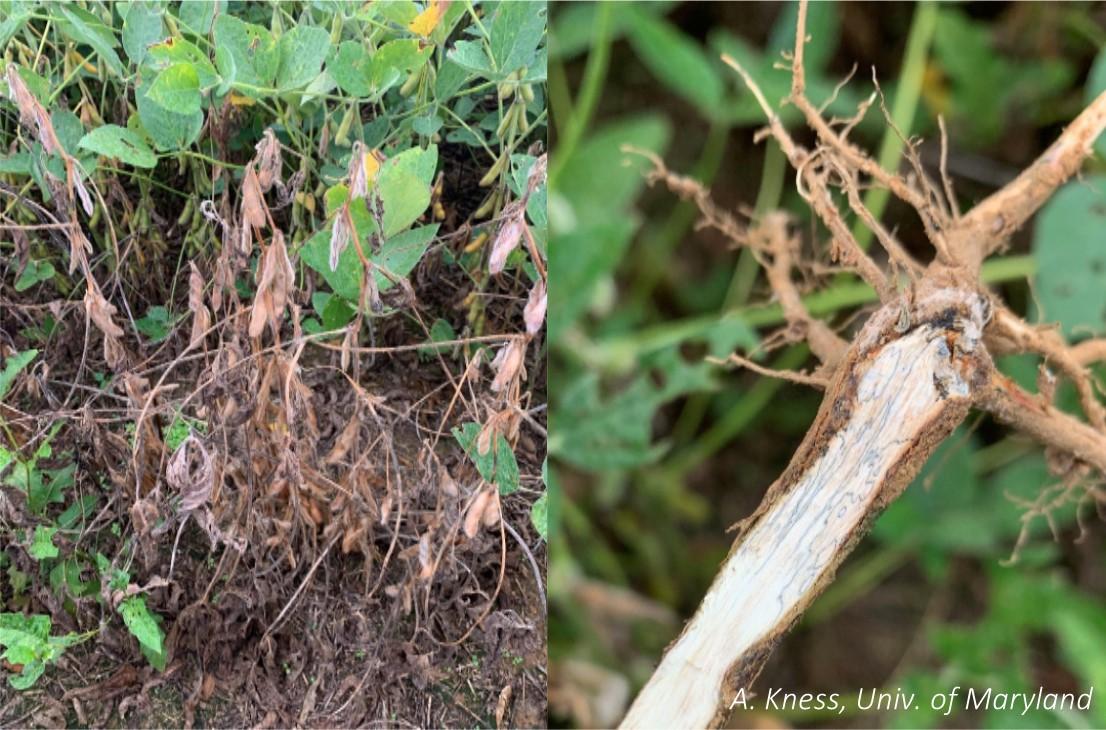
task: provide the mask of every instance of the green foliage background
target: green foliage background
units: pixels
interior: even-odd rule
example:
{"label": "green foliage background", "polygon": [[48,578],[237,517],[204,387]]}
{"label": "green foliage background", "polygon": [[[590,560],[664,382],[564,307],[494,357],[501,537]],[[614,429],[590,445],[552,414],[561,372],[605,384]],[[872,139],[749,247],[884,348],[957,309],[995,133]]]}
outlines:
{"label": "green foliage background", "polygon": [[[555,486],[550,655],[555,679],[579,661],[600,668],[615,696],[636,693],[705,590],[731,543],[723,528],[748,514],[785,464],[813,418],[820,396],[797,386],[708,367],[702,357],[751,348],[782,319],[751,257],[694,228],[695,210],[664,191],[644,190],[641,159],[621,152],[622,144],[654,151],[675,171],[703,181],[723,206],[791,211],[808,235],[813,225],[779,149],[750,142],[763,118],[753,99],[718,58],[724,51],[741,61],[774,103],[789,93],[790,73],[773,67],[794,43],[795,4],[634,3],[555,6],[551,21],[550,95],[554,134],[549,213],[552,227],[551,376],[555,398],[550,446]],[[960,725],[1078,727],[1106,725],[1104,650],[1106,646],[1106,529],[1089,502],[1080,506],[1086,530],[1078,528],[1074,504],[1053,511],[1054,541],[1044,517],[1026,518],[1030,540],[1008,564],[1029,503],[1055,483],[1038,446],[973,415],[928,463],[919,479],[885,514],[769,664],[760,687],[842,692],[847,702],[860,688],[902,688],[927,694],[966,684],[1005,692],[1097,690],[1090,713],[994,711],[954,718]],[[897,125],[909,134],[936,139],[938,113],[945,116],[951,141],[950,170],[964,209],[1028,164],[1089,99],[1106,89],[1106,15],[1093,4],[909,5],[811,4],[806,67],[811,98],[844,118],[870,93],[873,65]],[[1106,218],[1106,139],[1081,179],[1067,185],[983,273],[1007,301],[1033,320],[1057,321],[1073,340],[1106,332],[1106,254],[1101,235]],[[783,712],[783,722],[817,726],[831,721],[863,726],[936,727],[948,722],[921,703],[918,710],[865,716],[852,705],[844,720],[804,711]],[[874,297],[850,276],[840,276],[809,297],[811,311],[840,324]],[[897,166],[903,142],[883,122],[876,107],[852,135],[889,167]],[[916,221],[881,191],[868,191],[866,203],[917,252],[925,248]],[[1033,357],[1004,358],[1001,369],[1034,391],[1037,363]],[[808,361],[804,348],[792,347],[762,359],[771,368],[799,367]],[[554,701],[554,723],[581,722],[580,715]],[[568,696],[590,695],[569,677],[559,687]],[[856,61],[857,76],[833,98],[833,89]],[[1061,389],[1061,406],[1076,412],[1072,394]],[[796,129],[794,109],[783,108],[784,122]],[[924,158],[936,176],[936,157]]]}

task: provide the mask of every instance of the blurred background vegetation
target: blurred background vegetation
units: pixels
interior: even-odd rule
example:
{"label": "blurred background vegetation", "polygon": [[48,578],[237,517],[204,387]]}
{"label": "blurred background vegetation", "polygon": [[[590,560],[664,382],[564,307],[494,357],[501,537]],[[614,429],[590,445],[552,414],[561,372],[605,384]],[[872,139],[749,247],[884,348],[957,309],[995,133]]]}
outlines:
{"label": "blurred background vegetation", "polygon": [[[662,190],[644,188],[642,160],[619,151],[623,143],[656,151],[674,171],[698,178],[724,207],[790,211],[812,240],[826,240],[794,189],[794,174],[774,144],[753,144],[762,113],[719,55],[728,52],[750,70],[773,103],[787,94],[791,76],[776,65],[794,42],[794,3],[553,4],[550,47],[552,280],[550,378],[557,397],[549,446],[556,494],[550,572],[551,719],[554,724],[585,726],[615,723],[698,603],[732,542],[724,528],[749,514],[787,462],[814,417],[821,394],[800,386],[709,366],[703,356],[753,350],[781,320],[755,262],[712,232],[695,231],[695,209]],[[1106,725],[1106,566],[1106,529],[1093,504],[1072,504],[1036,445],[974,414],[935,454],[916,483],[885,514],[771,660],[757,686],[856,695],[858,688],[904,688],[924,696],[967,684],[999,691],[1085,691],[1097,685],[1096,703],[1086,715],[1012,710],[945,718],[930,710],[864,715],[851,706],[843,718],[805,711],[736,719],[737,725],[1083,727]],[[937,115],[944,115],[950,137],[949,168],[963,210],[1004,184],[1043,150],[1092,97],[1106,89],[1106,7],[1087,3],[929,4],[813,3],[806,66],[811,99],[827,100],[856,63],[858,72],[829,105],[829,113],[848,117],[872,90],[873,67],[898,128],[925,139],[920,154],[935,178],[939,161]],[[1058,321],[1073,340],[1106,332],[1106,143],[1104,138],[1081,179],[1068,184],[983,272],[1005,300],[1034,321]],[[853,277],[837,275],[819,282],[807,304],[839,326],[862,320],[875,296]],[[872,189],[866,202],[917,256],[929,258],[918,220],[882,191]],[[902,145],[875,107],[852,135],[889,167],[899,167]],[[1037,359],[1018,356],[999,363],[1004,372],[1036,391]],[[811,365],[803,347],[756,354],[763,364],[777,368]],[[1074,412],[1074,397],[1060,389],[1060,403]],[[784,120],[796,130],[794,110],[784,108]],[[1040,500],[1057,498],[1045,518]],[[1014,551],[1024,524],[1029,541]]]}

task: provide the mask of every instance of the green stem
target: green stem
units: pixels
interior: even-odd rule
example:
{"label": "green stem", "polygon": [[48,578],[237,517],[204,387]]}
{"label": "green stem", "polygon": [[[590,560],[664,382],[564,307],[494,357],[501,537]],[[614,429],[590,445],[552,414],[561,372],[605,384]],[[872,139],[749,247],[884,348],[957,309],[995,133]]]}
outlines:
{"label": "green stem", "polygon": [[[762,377],[745,393],[735,406],[728,411],[690,446],[673,457],[664,467],[670,474],[681,476],[720,450],[751,423],[772,400],[785,381],[777,378]],[[788,349],[773,362],[771,368],[782,370],[793,369],[802,363],[809,354],[809,349],[804,345],[798,345]]]}
{"label": "green stem", "polygon": [[[754,216],[758,219],[768,212],[778,208],[782,194],[786,159],[778,144],[770,139],[767,144],[763,166],[761,183],[755,207]],[[750,296],[759,266],[750,249],[743,247],[725,302],[726,309],[744,305]]]}
{"label": "green stem", "polygon": [[[782,193],[786,158],[776,142],[768,140],[762,170],[762,177],[753,216],[758,219],[767,212],[778,208]],[[723,311],[746,304],[750,295],[759,269],[759,264],[749,248],[742,248],[724,302]],[[709,394],[699,393],[688,399],[672,431],[673,441],[678,444],[689,442],[706,414],[710,400]]]}
{"label": "green stem", "polygon": [[[665,221],[654,234],[643,241],[638,259],[641,269],[636,278],[630,301],[636,303],[645,303],[663,276],[668,271],[673,250],[693,223],[698,212],[693,204],[685,201],[679,201],[673,205]],[[730,128],[722,123],[712,122],[699,157],[692,170],[691,176],[704,186],[709,187],[720,168],[726,141]]]}
{"label": "green stem", "polygon": [[563,138],[567,132],[567,121],[573,117],[573,105],[567,78],[563,64],[559,62],[553,62],[548,65],[548,103],[550,108],[556,112],[553,120],[557,136]]}
{"label": "green stem", "polygon": [[[918,4],[910,29],[899,85],[891,111],[891,116],[895,126],[905,135],[909,136],[919,101],[929,47],[934,35],[938,11],[937,3],[928,0]],[[898,133],[889,125],[885,131],[879,151],[878,162],[883,169],[891,171],[896,170],[901,160],[904,144]],[[864,197],[863,203],[877,221],[881,218],[891,193],[885,188],[871,188]],[[852,233],[862,249],[868,249],[873,233],[859,219],[854,226]]]}
{"label": "green stem", "polygon": [[610,55],[612,6],[610,2],[602,2],[597,9],[592,47],[586,66],[581,89],[578,95],[575,112],[567,123],[566,132],[559,144],[559,149],[552,161],[548,175],[549,188],[555,188],[566,161],[571,158],[596,108],[606,75]]}

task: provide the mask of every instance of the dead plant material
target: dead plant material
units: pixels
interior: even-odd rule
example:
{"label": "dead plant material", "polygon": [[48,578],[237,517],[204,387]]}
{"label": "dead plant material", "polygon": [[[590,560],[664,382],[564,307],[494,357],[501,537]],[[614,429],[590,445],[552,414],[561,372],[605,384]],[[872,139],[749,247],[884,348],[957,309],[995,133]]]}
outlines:
{"label": "dead plant material", "polygon": [[524,311],[524,317],[527,334],[536,335],[541,329],[545,321],[548,299],[547,288],[545,280],[540,280],[532,286]]}
{"label": "dead plant material", "polygon": [[216,469],[211,455],[200,439],[190,434],[180,445],[170,460],[166,469],[166,480],[170,486],[177,490],[181,497],[180,510],[186,514],[200,508],[209,500],[214,486]]}

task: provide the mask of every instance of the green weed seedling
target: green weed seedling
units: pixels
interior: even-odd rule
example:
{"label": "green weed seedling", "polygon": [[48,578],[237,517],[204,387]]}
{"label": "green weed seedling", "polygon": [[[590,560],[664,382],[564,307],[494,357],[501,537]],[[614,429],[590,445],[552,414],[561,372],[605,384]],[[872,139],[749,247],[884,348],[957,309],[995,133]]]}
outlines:
{"label": "green weed seedling", "polygon": [[0,657],[14,667],[21,667],[19,673],[8,677],[9,685],[18,690],[24,690],[32,686],[44,672],[47,665],[57,662],[66,649],[94,635],[95,631],[82,634],[70,633],[59,636],[50,636],[51,618],[42,614],[28,615],[17,613],[0,613],[0,647],[4,650]]}
{"label": "green weed seedling", "polygon": [[[141,651],[151,665],[160,671],[165,669],[166,659],[164,644],[165,633],[161,626],[162,619],[148,608],[145,595],[130,595],[119,603],[117,610],[121,616],[128,631],[138,640]],[[126,591],[130,583],[130,573],[114,566],[103,554],[97,554],[96,560],[102,580],[106,580],[113,591]]]}

